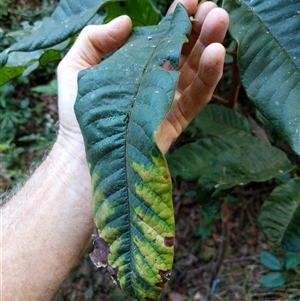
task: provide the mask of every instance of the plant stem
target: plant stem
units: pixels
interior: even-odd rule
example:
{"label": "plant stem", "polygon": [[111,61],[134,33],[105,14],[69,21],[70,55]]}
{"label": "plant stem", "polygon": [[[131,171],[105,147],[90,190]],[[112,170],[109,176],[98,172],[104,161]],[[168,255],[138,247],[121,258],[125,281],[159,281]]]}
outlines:
{"label": "plant stem", "polygon": [[208,297],[208,301],[210,301],[213,296],[215,293],[216,286],[221,282],[216,278],[224,261],[227,250],[229,240],[228,219],[229,214],[228,213],[228,204],[227,197],[225,197],[222,204],[222,234],[220,247],[218,257],[216,261],[216,264],[211,278],[210,285],[211,290],[210,291]]}

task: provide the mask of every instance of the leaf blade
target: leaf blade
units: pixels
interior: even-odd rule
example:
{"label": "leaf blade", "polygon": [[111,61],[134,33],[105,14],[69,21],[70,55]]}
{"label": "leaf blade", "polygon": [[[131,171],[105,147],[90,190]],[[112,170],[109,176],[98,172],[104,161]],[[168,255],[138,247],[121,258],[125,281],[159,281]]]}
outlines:
{"label": "leaf blade", "polygon": [[258,221],[263,231],[270,241],[276,243],[281,244],[283,248],[293,252],[300,250],[300,232],[299,228],[300,220],[300,178],[295,178],[275,188],[271,195],[267,198],[262,207],[258,216]]}
{"label": "leaf blade", "polygon": [[263,276],[262,279],[262,283],[264,287],[271,288],[276,288],[281,286],[284,284],[286,280],[284,274],[281,272],[271,272],[268,274]]}
{"label": "leaf blade", "polygon": [[260,260],[263,265],[269,269],[273,271],[278,271],[282,270],[282,266],[279,260],[279,259],[269,252],[265,251],[262,251],[260,254]]}
{"label": "leaf blade", "polygon": [[106,265],[112,276],[125,292],[141,300],[154,300],[158,298],[169,277],[173,259],[174,245],[174,217],[171,193],[171,180],[165,158],[156,145],[155,132],[167,113],[173,100],[178,77],[178,71],[166,71],[161,66],[166,58],[175,67],[179,62],[181,48],[191,27],[186,11],[182,6],[178,6],[173,16],[166,17],[158,26],[137,28],[122,48],[97,66],[80,73],[79,78],[79,93],[75,106],[76,115],[84,137],[88,162],[92,176],[92,185],[94,189],[94,206],[95,223],[98,229],[104,257],[95,249],[92,258],[100,265]]}
{"label": "leaf blade", "polygon": [[287,2],[277,2],[270,4],[270,2],[257,0],[256,1],[246,0],[238,1],[224,0],[223,5],[230,15],[230,25],[229,30],[231,34],[238,42],[238,56],[242,82],[250,99],[251,99],[260,111],[282,135],[295,151],[300,154],[300,107],[299,94],[300,88],[299,75],[300,59],[299,49],[300,37],[297,33],[300,29],[300,24],[298,21],[298,15],[299,5],[298,1],[291,0]]}

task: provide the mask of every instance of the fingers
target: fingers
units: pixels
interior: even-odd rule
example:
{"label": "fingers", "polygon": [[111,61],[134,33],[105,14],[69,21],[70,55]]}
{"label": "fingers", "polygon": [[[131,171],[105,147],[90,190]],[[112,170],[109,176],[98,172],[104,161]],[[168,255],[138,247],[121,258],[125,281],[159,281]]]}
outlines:
{"label": "fingers", "polygon": [[[221,43],[223,40],[226,34],[229,22],[229,18],[227,13],[223,9],[214,7],[211,3],[206,2],[200,6],[196,14],[200,21],[195,26],[194,32],[198,37],[192,48],[181,69],[181,74],[177,89],[182,93],[190,84],[198,70],[199,65],[199,61],[205,48],[209,45],[213,43]],[[200,17],[199,13],[203,13],[205,16]],[[201,30],[200,34],[196,32],[200,31]],[[203,6],[203,10],[200,8]]]}
{"label": "fingers", "polygon": [[219,43],[213,43],[206,47],[202,54],[200,62],[198,71],[189,87],[185,90],[179,99],[178,103],[179,109],[182,115],[180,123],[183,130],[189,123],[198,113],[210,100],[217,84],[222,77],[224,60],[225,54],[225,50],[223,46]]}
{"label": "fingers", "polygon": [[[209,102],[216,86],[222,76],[225,53],[224,47],[218,43],[213,43],[204,50],[200,61],[198,71],[194,75],[194,77],[189,86],[183,93],[177,92],[175,99],[163,125],[161,131],[170,131],[170,125],[172,125],[173,130],[172,140],[175,140],[204,106]],[[167,146],[169,147],[172,141]],[[165,150],[166,147],[162,148]]]}
{"label": "fingers", "polygon": [[[192,31],[190,35],[188,37],[189,42],[183,45],[182,53],[183,55],[183,59],[185,59],[184,56],[186,56],[187,57],[190,53],[199,37],[199,35],[201,31],[202,26],[209,12],[213,9],[217,7],[217,5],[213,2],[205,2],[199,6],[194,16],[194,20],[192,23]],[[182,60],[181,65],[183,62]]]}
{"label": "fingers", "polygon": [[65,66],[69,64],[75,67],[75,66],[80,70],[94,65],[100,62],[104,55],[105,55],[121,46],[126,40],[131,32],[132,26],[131,19],[127,16],[122,16],[117,18],[105,25],[90,25],[84,28],[77,39],[73,46],[64,59],[61,64]]}

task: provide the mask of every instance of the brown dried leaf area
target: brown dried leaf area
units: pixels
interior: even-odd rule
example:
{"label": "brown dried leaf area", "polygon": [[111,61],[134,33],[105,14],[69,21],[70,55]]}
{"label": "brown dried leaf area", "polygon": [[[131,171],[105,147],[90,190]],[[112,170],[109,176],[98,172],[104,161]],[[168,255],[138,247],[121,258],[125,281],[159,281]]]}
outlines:
{"label": "brown dried leaf area", "polygon": [[[205,224],[205,220],[195,197],[188,196],[186,192],[195,190],[193,185],[182,182],[179,188],[174,188],[174,202],[176,222],[176,237],[165,240],[167,245],[175,243],[175,259],[170,279],[160,301],[244,301],[275,300],[280,301],[287,300],[300,300],[300,289],[297,285],[285,286],[274,289],[263,288],[261,284],[261,277],[269,272],[260,264],[259,255],[262,250],[274,251],[274,247],[266,239],[260,230],[256,220],[257,214],[263,201],[274,187],[272,183],[255,183],[236,190],[233,195],[239,200],[233,203],[228,202],[226,209],[226,215],[222,214],[209,225]],[[127,296],[111,281],[109,273],[105,268],[97,269],[89,258],[85,255],[77,269],[65,282],[55,300],[83,300],[112,301],[117,300],[130,301],[134,299]],[[209,228],[211,232],[208,237],[200,236],[204,227]],[[169,278],[169,273],[162,272],[162,278]],[[105,261],[105,251],[99,256]]]}

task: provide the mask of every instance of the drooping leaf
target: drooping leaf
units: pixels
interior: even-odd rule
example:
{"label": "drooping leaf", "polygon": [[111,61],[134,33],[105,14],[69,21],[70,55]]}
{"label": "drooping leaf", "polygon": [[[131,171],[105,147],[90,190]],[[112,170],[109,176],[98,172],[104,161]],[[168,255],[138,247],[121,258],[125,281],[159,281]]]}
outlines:
{"label": "drooping leaf", "polygon": [[[55,11],[53,13],[50,18],[46,18],[30,29],[25,29],[23,35],[19,32],[17,38],[25,36],[0,54],[0,85],[2,85],[16,76],[21,75],[13,70],[19,70],[21,66],[26,68],[26,75],[38,68],[41,61],[44,65],[53,60],[62,58],[58,54],[66,48],[69,44],[69,39],[82,29],[95,15],[99,10],[104,0],[90,0],[82,2],[66,0],[61,0]],[[105,15],[104,11],[101,11],[102,14],[100,23],[103,22]],[[11,71],[7,77],[7,70]]]}
{"label": "drooping leaf", "polygon": [[124,46],[100,64],[80,73],[78,97],[75,106],[75,112],[84,137],[88,162],[90,167],[94,196],[93,204],[95,223],[100,235],[95,238],[95,249],[91,256],[96,266],[106,266],[113,278],[126,293],[142,300],[157,300],[168,279],[173,262],[174,240],[174,218],[171,193],[171,181],[165,158],[156,145],[155,132],[166,115],[172,103],[179,74],[175,70],[167,71],[161,67],[164,61],[168,60],[174,68],[178,65],[182,43],[187,41],[186,36],[192,27],[184,6],[178,5],[173,15],[167,17],[157,26],[135,28],[131,36]]}
{"label": "drooping leaf", "polygon": [[260,254],[260,261],[263,265],[269,269],[274,271],[278,271],[282,270],[282,266],[279,260],[279,259],[269,252],[265,251],[262,251]]}
{"label": "drooping leaf", "polygon": [[59,4],[51,16],[44,21],[39,28],[33,30],[31,34],[13,45],[5,51],[5,53],[15,51],[31,51],[48,48],[58,44],[69,38],[82,29],[95,14],[98,11],[105,0],[89,0],[82,2],[67,0],[61,0]]}
{"label": "drooping leaf", "polygon": [[230,18],[230,25],[229,30],[231,34],[238,43],[238,57],[242,83],[249,97],[254,103],[260,111],[273,125],[275,129],[281,133],[295,151],[300,155],[300,100],[299,96],[300,86],[299,76],[300,62],[300,26],[299,17],[300,5],[298,0],[278,1],[248,0],[223,0],[223,7],[229,12]]}
{"label": "drooping leaf", "polygon": [[26,67],[24,66],[15,67],[11,67],[3,66],[5,67],[1,67],[0,72],[1,73],[0,78],[0,86],[4,84],[14,78],[23,74],[23,73],[26,69]]}
{"label": "drooping leaf", "polygon": [[21,52],[17,51],[10,54],[7,62],[5,67],[0,67],[0,86],[4,84],[10,80],[20,75],[26,76],[27,75],[36,69],[40,66],[45,67],[49,62],[61,59],[61,51],[65,49],[69,44],[69,39],[57,45],[56,45],[51,49],[44,49],[27,52]]}
{"label": "drooping leaf", "polygon": [[206,169],[199,179],[197,189],[197,194],[201,202],[205,202],[211,198],[216,198],[227,194],[236,186],[241,185],[245,185],[251,182],[262,182],[281,175],[292,170],[294,167],[290,162],[285,153],[274,147],[265,144],[253,137],[247,141],[250,142],[242,146],[226,150],[216,157],[210,169]]}
{"label": "drooping leaf", "polygon": [[282,286],[285,282],[286,280],[284,274],[281,272],[271,272],[262,277],[262,282],[263,286],[270,288],[274,288]]}
{"label": "drooping leaf", "polygon": [[224,107],[216,105],[207,105],[200,113],[190,125],[187,130],[191,135],[197,137],[197,142],[189,143],[177,149],[171,154],[167,156],[172,176],[179,177],[187,181],[198,181],[197,190],[197,195],[200,202],[204,207],[206,211],[214,212],[221,203],[221,198],[229,193],[236,186],[241,185],[245,185],[253,181],[264,181],[285,174],[294,168],[285,154],[285,153],[276,148],[262,142],[252,135],[251,131],[251,127],[247,119],[238,113]]}
{"label": "drooping leaf", "polygon": [[189,143],[175,150],[172,154],[168,154],[167,157],[169,167],[172,177],[178,177],[186,181],[197,181],[205,169],[209,168],[212,164],[216,156],[217,156],[226,149],[230,148],[225,142],[215,137],[199,139],[195,142]]}
{"label": "drooping leaf", "polygon": [[274,189],[274,190],[264,203],[259,214],[258,221],[264,233],[271,242],[281,244],[282,247],[290,251],[299,251],[300,249],[300,177],[295,179],[292,179]]}

